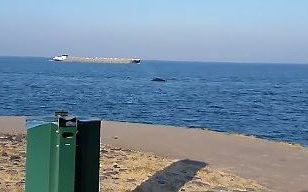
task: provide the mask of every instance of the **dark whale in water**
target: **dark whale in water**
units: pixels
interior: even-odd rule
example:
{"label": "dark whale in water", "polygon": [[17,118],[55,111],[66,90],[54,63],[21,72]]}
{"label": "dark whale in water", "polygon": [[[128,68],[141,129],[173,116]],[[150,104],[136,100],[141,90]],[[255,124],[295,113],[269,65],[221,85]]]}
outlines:
{"label": "dark whale in water", "polygon": [[157,78],[154,78],[150,81],[161,82],[166,82],[166,80],[161,78],[155,77]]}

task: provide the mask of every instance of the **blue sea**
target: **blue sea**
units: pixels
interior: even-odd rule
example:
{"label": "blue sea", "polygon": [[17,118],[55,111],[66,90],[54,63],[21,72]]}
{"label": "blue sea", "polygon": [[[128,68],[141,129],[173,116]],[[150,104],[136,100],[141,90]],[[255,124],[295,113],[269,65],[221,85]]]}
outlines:
{"label": "blue sea", "polygon": [[[229,133],[236,133],[269,139],[301,144],[308,146],[308,65],[284,64],[252,64],[230,63],[174,62],[166,61],[144,61],[138,65],[72,63],[66,64],[53,62],[46,58],[0,57],[0,115],[48,116],[59,110],[64,110],[81,117],[96,117],[108,120],[170,125],[194,128],[206,128],[217,131]],[[158,82],[150,81],[156,77],[164,78],[168,82]]]}

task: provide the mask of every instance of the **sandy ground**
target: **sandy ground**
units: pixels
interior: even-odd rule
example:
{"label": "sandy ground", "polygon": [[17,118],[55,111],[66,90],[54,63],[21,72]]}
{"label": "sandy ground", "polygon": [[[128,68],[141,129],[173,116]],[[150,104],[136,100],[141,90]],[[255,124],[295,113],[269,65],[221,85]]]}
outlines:
{"label": "sandy ground", "polygon": [[0,116],[0,132],[3,133],[25,133],[25,128],[26,122],[24,117],[6,116]]}
{"label": "sandy ground", "polygon": [[[140,152],[107,145],[101,145],[100,180],[101,191],[107,192],[111,191],[120,192],[126,192],[130,191],[137,192],[164,192],[187,191],[207,191],[211,192],[232,191],[269,191],[254,181],[241,178],[234,175],[213,169],[209,167],[203,162],[188,160],[174,160],[157,156],[151,153]],[[25,185],[25,168],[26,142],[25,135],[19,134],[0,134],[0,192],[20,192],[24,191]]]}
{"label": "sandy ground", "polygon": [[[192,178],[187,180],[183,179],[178,179],[185,183],[174,188],[180,190],[187,184],[193,181],[195,177],[200,178],[204,184],[204,190],[196,190],[199,191],[207,191],[206,186],[211,186],[207,177],[210,172],[215,172],[215,177],[221,173],[238,179],[236,184],[245,183],[244,187],[246,191],[251,191],[266,190],[256,187],[258,185],[250,180],[246,180],[242,178],[252,179],[261,184],[274,191],[281,191],[304,192],[308,192],[308,152],[307,148],[253,138],[249,137],[234,135],[227,135],[206,130],[182,129],[166,126],[159,126],[129,123],[111,122],[103,121],[101,141],[105,144],[121,148],[118,151],[125,153],[126,149],[135,149],[133,159],[139,155],[145,157],[150,154],[148,158],[139,159],[137,162],[145,161],[139,165],[145,165],[136,169],[142,172],[151,164],[155,167],[150,174],[146,174],[147,177],[142,179],[128,178],[131,173],[123,178],[136,180],[136,186],[140,185],[140,179],[143,181],[140,187],[155,186],[150,184],[157,182],[163,185],[174,177],[167,177],[174,174],[174,167],[178,170],[183,170],[175,173],[183,176],[183,173],[191,172],[196,173],[180,178]],[[0,132],[5,133],[10,133],[10,128],[7,124],[15,125],[14,133],[22,133],[24,124],[21,120],[15,121],[11,117],[5,124],[6,118],[0,118]],[[124,162],[116,153],[115,156],[110,158],[112,162],[116,159],[118,164]],[[226,187],[226,180],[222,180],[218,179],[219,184],[214,187],[221,185]],[[221,191],[242,191],[244,190],[226,188]],[[103,153],[104,156],[106,163],[108,159],[108,153]],[[255,184],[255,188],[247,186],[250,182]],[[123,180],[114,178],[116,179],[112,181],[119,182]],[[211,171],[202,171],[203,175],[199,176],[201,170],[207,170]],[[184,189],[187,191],[195,191],[188,188]],[[119,171],[118,175],[122,175],[123,171]],[[211,188],[215,191],[221,189]],[[170,163],[164,164],[165,160]],[[186,167],[184,172],[182,166]],[[182,159],[191,159],[186,161]],[[233,175],[233,174],[241,176],[239,177]],[[159,166],[155,166],[158,162]]]}
{"label": "sandy ground", "polygon": [[173,158],[183,159],[187,158],[199,161],[205,162],[213,167],[229,171],[245,178],[253,179],[274,191],[284,192],[308,192],[308,149],[298,146],[292,146],[288,144],[258,139],[251,137],[236,135],[229,135],[205,130],[195,129],[181,129],[169,126],[143,125],[145,124],[113,122],[103,122],[103,127],[101,136],[104,142],[117,146],[130,148],[143,151],[148,151],[163,156]]}

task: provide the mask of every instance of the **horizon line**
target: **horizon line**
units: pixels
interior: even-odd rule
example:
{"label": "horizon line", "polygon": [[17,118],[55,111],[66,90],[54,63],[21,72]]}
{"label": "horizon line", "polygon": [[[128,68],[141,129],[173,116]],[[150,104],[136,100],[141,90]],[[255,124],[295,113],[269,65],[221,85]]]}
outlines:
{"label": "horizon line", "polygon": [[[186,59],[181,60],[173,59],[175,60],[165,59],[142,59],[141,57],[141,60],[146,61],[154,61],[173,62],[181,62],[200,63],[205,63],[230,64],[274,64],[293,65],[308,65],[308,62],[264,62],[246,61],[224,61],[200,60],[184,60]],[[0,55],[0,57],[10,57],[29,58],[51,58],[53,57],[45,56],[40,56],[22,55]],[[119,58],[121,58],[120,56]]]}

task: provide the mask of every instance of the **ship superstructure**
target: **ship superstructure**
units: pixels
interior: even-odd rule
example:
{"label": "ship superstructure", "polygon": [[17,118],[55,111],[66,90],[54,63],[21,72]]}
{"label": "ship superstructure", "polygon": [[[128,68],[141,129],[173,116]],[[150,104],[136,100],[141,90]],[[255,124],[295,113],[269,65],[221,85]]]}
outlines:
{"label": "ship superstructure", "polygon": [[67,59],[68,57],[68,55],[60,55],[62,56],[57,56],[53,57],[53,60],[56,61],[63,61]]}

